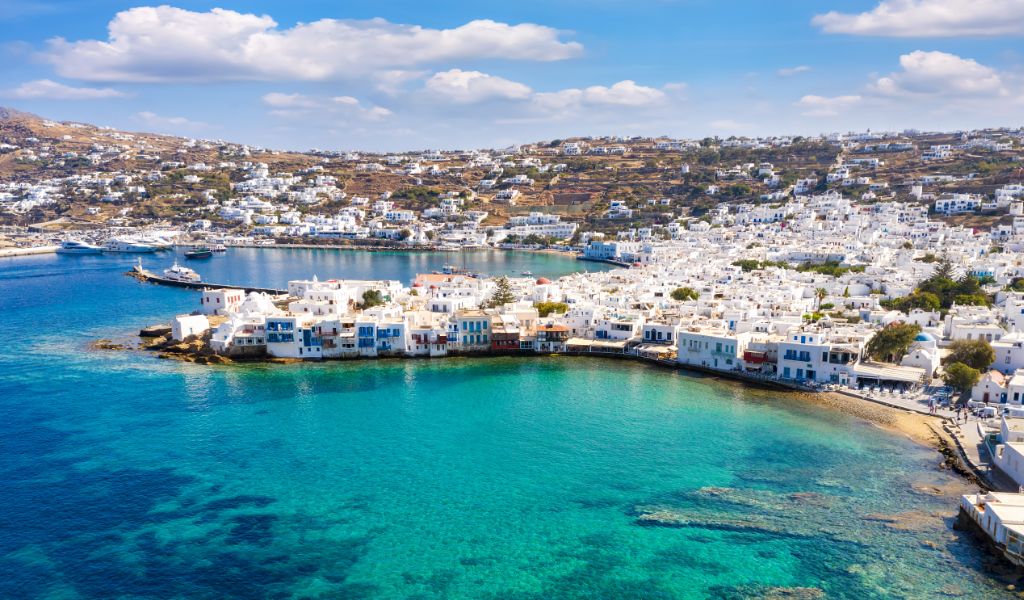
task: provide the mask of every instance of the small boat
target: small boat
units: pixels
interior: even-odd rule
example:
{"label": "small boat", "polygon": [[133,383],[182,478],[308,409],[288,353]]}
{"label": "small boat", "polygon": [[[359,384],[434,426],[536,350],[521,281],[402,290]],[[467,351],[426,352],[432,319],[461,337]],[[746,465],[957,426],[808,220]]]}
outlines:
{"label": "small boat", "polygon": [[529,277],[533,276],[533,273],[532,272],[527,270],[528,271],[522,271],[520,275],[525,277]]}
{"label": "small boat", "polygon": [[189,268],[179,265],[176,260],[172,266],[172,267],[164,270],[163,273],[164,277],[169,280],[188,283],[201,283],[201,276],[195,271]]}
{"label": "small boat", "polygon": [[208,247],[200,247],[185,252],[184,254],[186,258],[191,259],[195,259],[208,258],[212,257],[213,253],[212,249]]}
{"label": "small boat", "polygon": [[98,254],[102,251],[100,247],[85,242],[73,240],[68,240],[63,242],[57,252],[60,254]]}
{"label": "small boat", "polygon": [[110,239],[102,246],[102,251],[106,252],[125,253],[152,253],[156,251],[156,247],[133,240],[127,239]]}

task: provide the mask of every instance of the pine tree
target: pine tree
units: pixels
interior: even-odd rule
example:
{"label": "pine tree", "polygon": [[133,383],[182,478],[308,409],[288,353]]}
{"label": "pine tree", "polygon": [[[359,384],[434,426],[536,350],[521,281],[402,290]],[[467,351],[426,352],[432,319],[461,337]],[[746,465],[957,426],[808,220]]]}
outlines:
{"label": "pine tree", "polygon": [[487,307],[496,307],[515,302],[516,297],[509,282],[507,277],[503,276],[496,280],[496,288],[487,303]]}

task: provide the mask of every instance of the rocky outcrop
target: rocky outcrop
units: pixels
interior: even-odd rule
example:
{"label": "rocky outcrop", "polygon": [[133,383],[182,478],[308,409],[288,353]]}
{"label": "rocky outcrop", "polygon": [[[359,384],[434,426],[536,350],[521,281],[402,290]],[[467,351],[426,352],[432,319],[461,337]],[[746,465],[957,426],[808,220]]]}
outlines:
{"label": "rocky outcrop", "polygon": [[139,337],[144,338],[158,338],[170,336],[172,329],[170,325],[159,324],[157,325],[151,325],[140,330]]}
{"label": "rocky outcrop", "polygon": [[176,341],[167,336],[155,338],[143,344],[143,348],[150,351],[158,352],[158,358],[208,365],[215,364],[229,364],[233,362],[230,358],[218,354],[209,346],[210,332],[202,336],[192,336],[181,341]]}
{"label": "rocky outcrop", "polygon": [[95,341],[91,344],[91,348],[98,350],[125,350],[130,349],[130,346],[124,343],[116,342],[109,339],[100,339]]}

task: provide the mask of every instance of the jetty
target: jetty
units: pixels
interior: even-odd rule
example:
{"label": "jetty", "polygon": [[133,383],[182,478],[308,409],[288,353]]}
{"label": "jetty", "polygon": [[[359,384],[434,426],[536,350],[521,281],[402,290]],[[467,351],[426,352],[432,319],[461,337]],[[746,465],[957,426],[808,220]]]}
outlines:
{"label": "jetty", "polygon": [[271,288],[212,283],[206,282],[196,282],[182,281],[163,277],[146,269],[140,265],[135,265],[131,271],[126,272],[127,275],[144,282],[183,288],[200,290],[212,288],[221,289],[233,289],[242,290],[246,293],[254,292],[265,293],[276,296],[288,294],[287,290]]}

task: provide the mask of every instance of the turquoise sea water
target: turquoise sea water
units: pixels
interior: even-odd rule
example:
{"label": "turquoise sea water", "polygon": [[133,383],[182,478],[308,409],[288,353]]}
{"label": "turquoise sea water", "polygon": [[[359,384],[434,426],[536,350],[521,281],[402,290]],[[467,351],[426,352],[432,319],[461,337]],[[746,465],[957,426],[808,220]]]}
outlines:
{"label": "turquoise sea water", "polygon": [[[758,598],[777,588],[813,588],[833,598],[1000,598],[1008,594],[982,570],[980,547],[950,530],[956,499],[929,490],[958,491],[962,484],[936,469],[938,454],[862,422],[801,404],[787,396],[632,363],[583,358],[463,359],[211,367],[158,360],[147,354],[88,350],[89,341],[126,334],[196,306],[197,293],[137,283],[122,275],[130,258],[42,256],[0,261],[0,598]],[[309,274],[309,252],[253,250],[228,254],[197,268],[212,280],[215,269],[239,282],[272,285]],[[390,255],[352,256],[345,273],[331,272],[329,254],[318,276],[411,278],[409,259]],[[555,276],[579,266],[559,257],[529,255],[511,269]]]}

